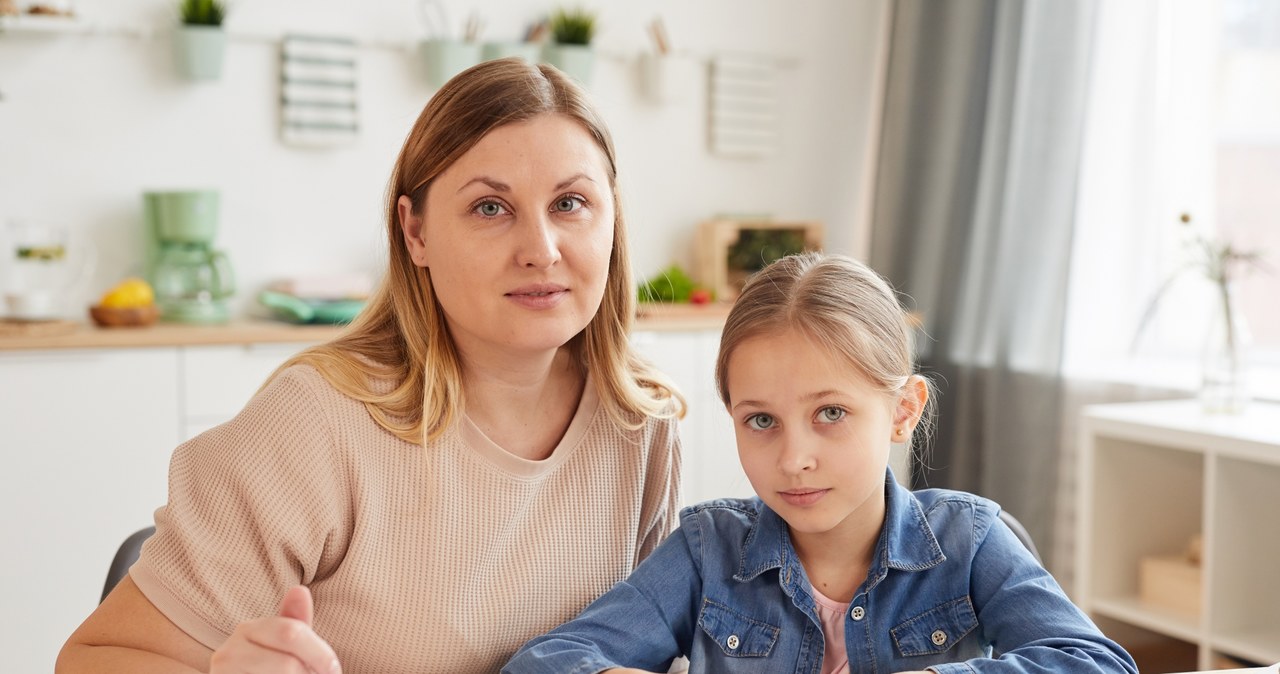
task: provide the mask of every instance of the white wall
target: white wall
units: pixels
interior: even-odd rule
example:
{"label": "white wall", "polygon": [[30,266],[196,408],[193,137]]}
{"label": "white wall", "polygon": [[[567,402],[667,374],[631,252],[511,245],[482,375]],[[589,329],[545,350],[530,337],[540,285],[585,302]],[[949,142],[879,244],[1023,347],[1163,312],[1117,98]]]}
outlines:
{"label": "white wall", "polygon": [[[432,92],[409,44],[424,35],[413,0],[372,0],[360,3],[331,0],[233,0],[228,27],[233,36],[221,82],[189,84],[174,73],[169,35],[175,0],[81,0],[74,5],[85,21],[99,29],[83,35],[0,34],[0,222],[17,216],[59,223],[92,235],[103,253],[100,267],[73,307],[83,307],[119,277],[142,270],[141,192],[146,189],[216,187],[223,193],[219,246],[227,250],[241,282],[240,309],[249,308],[258,287],[281,276],[348,270],[378,271],[383,255],[383,190],[401,140]],[[601,21],[596,45],[603,54],[591,88],[615,135],[637,274],[642,277],[674,261],[689,267],[696,223],[716,213],[771,213],[781,218],[816,219],[828,224],[828,249],[860,255],[863,169],[874,102],[871,89],[887,0],[657,0],[643,3],[597,2]],[[356,145],[334,150],[303,150],[278,142],[278,43],[266,38],[292,32],[336,30],[376,44],[359,51],[362,133]],[[721,51],[769,54],[787,61],[781,84],[783,131],[778,154],[769,160],[734,160],[711,157],[706,145],[706,57]],[[635,55],[650,48],[644,25],[660,14],[687,71],[678,102],[659,106],[643,100],[637,86]],[[471,3],[454,0],[443,3],[459,26],[472,7],[483,8],[486,39],[515,38],[527,22],[553,8],[556,3],[511,0]]]}

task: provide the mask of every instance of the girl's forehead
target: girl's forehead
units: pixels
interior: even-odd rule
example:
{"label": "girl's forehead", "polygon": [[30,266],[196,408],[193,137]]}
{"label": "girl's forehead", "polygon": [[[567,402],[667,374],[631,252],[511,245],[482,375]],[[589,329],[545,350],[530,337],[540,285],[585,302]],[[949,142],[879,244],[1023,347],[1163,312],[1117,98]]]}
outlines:
{"label": "girl's forehead", "polygon": [[764,373],[771,370],[781,377],[803,373],[835,382],[846,381],[851,388],[881,390],[881,386],[868,374],[869,369],[853,352],[850,344],[838,345],[837,340],[824,339],[812,331],[794,326],[782,326],[753,333],[731,346],[725,362],[730,373],[748,368]]}

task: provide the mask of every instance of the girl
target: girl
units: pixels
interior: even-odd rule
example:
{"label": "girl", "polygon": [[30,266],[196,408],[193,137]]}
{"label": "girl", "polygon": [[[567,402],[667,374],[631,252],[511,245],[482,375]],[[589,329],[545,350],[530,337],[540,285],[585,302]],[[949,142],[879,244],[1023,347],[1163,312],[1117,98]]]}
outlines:
{"label": "girl", "polygon": [[807,254],[779,260],[748,281],[724,326],[716,374],[720,395],[734,421],[741,463],[759,498],[714,501],[683,510],[680,528],[631,575],[570,622],[526,644],[503,671],[509,673],[665,672],[676,656],[688,656],[692,672],[828,673],[837,672],[1137,672],[1132,659],[1079,611],[998,516],[998,505],[971,494],[940,490],[909,491],[898,485],[887,466],[890,443],[906,441],[920,422],[930,395],[928,383],[914,372],[910,334],[903,311],[887,283],[867,267],[846,257]]}
{"label": "girl", "polygon": [[72,636],[58,660],[58,672],[145,671],[286,672],[495,672],[524,641],[571,617],[631,571],[674,526],[679,495],[678,398],[662,377],[639,361],[627,342],[635,295],[617,186],[617,164],[608,131],[581,89],[556,69],[508,58],[479,65],[451,79],[427,104],[403,145],[389,185],[385,220],[390,262],[382,286],[351,328],[333,342],[308,350],[280,369],[235,419],[180,446],[172,458],[168,504],[156,511],[156,531],[128,576]]}

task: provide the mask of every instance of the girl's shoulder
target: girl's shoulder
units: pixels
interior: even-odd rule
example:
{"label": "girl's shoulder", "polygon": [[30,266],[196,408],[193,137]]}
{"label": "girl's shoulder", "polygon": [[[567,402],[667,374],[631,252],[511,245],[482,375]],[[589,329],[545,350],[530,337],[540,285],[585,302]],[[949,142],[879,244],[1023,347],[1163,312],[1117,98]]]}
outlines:
{"label": "girl's shoulder", "polygon": [[985,538],[986,533],[998,518],[1002,507],[995,501],[966,491],[933,488],[909,492],[917,501],[929,525],[940,538],[946,537],[940,531],[970,531],[977,540]]}
{"label": "girl's shoulder", "polygon": [[702,533],[712,533],[719,538],[738,539],[745,538],[761,519],[765,506],[757,496],[749,498],[720,498],[702,502],[683,508],[680,514],[680,525],[687,530],[692,528]]}

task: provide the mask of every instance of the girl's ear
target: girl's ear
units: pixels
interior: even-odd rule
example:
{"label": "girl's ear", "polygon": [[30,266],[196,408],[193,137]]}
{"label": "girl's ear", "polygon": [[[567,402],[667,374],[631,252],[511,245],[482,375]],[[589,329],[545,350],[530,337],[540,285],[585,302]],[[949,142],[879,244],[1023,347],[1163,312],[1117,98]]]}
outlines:
{"label": "girl's ear", "polygon": [[399,220],[406,246],[415,265],[425,268],[429,266],[425,242],[424,221],[423,213],[414,214],[412,200],[406,195],[400,195],[397,201],[397,208]]}
{"label": "girl's ear", "polygon": [[898,400],[894,412],[894,427],[893,432],[898,439],[903,435],[909,435],[918,423],[926,408],[929,396],[929,389],[926,381],[921,375],[911,375],[899,394]]}

